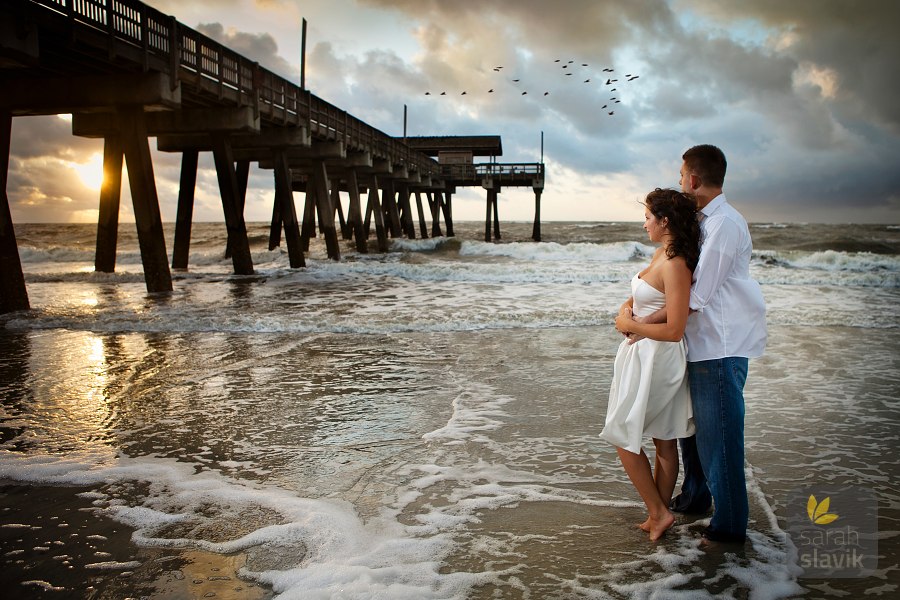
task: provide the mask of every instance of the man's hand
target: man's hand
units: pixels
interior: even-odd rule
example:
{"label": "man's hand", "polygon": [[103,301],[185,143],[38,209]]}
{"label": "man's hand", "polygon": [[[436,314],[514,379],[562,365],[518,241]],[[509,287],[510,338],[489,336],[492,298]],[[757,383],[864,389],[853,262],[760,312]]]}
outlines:
{"label": "man's hand", "polygon": [[[634,333],[630,333],[626,335],[629,345],[632,345],[645,337],[641,335]],[[639,323],[643,323],[647,321],[644,317],[632,316],[633,321]]]}

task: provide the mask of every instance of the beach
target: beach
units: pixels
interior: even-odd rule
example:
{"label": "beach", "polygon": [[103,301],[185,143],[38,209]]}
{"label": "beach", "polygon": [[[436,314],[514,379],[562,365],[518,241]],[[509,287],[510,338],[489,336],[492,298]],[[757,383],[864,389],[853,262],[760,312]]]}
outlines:
{"label": "beach", "polygon": [[[285,249],[266,250],[267,224],[249,226],[256,276],[232,276],[222,224],[195,224],[190,268],[175,272],[173,294],[146,294],[133,225],[122,224],[116,274],[93,273],[94,227],[87,225],[16,225],[32,311],[0,316],[0,557],[5,585],[21,598],[68,594],[73,597],[378,598],[840,598],[849,594],[892,597],[900,585],[900,499],[896,486],[900,464],[893,454],[900,437],[900,228],[894,225],[750,224],[755,248],[751,273],[762,285],[768,308],[769,343],[764,357],[751,361],[745,397],[750,530],[745,547],[702,548],[699,534],[708,518],[681,516],[663,540],[653,543],[636,527],[644,508],[610,446],[599,439],[619,336],[611,322],[632,277],[654,252],[638,223],[544,223],[542,244],[530,242],[531,223],[505,223],[501,243],[479,242],[482,223],[458,223],[454,239],[393,240],[389,254],[359,255],[344,241],[342,262],[327,261],[323,240],[313,240],[307,269],[289,270]],[[817,485],[871,488],[878,498],[878,568],[864,578],[806,578],[785,525],[794,491]]]}

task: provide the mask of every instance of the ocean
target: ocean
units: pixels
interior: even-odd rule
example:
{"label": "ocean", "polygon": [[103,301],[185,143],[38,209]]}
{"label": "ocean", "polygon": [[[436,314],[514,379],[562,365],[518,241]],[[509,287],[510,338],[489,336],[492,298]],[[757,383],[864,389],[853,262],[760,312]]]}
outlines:
{"label": "ocean", "polygon": [[[116,273],[93,273],[94,225],[19,224],[16,230],[32,311],[0,316],[0,574],[5,597],[162,598],[788,598],[897,597],[900,586],[900,302],[900,225],[753,224],[753,276],[761,283],[768,307],[769,342],[765,356],[751,361],[746,391],[746,462],[751,507],[749,540],[745,546],[701,547],[699,533],[709,517],[683,517],[655,544],[636,528],[644,509],[611,447],[600,440],[618,335],[611,323],[633,276],[654,252],[639,223],[543,223],[543,243],[531,242],[531,223],[502,223],[502,241],[483,243],[483,223],[456,223],[456,238],[393,239],[389,254],[356,254],[352,242],[342,242],[342,261],[328,261],[323,239],[312,240],[307,269],[290,270],[286,249],[267,250],[268,224],[248,224],[256,275],[235,277],[225,256],[225,225],[194,224],[189,270],[173,271],[174,293],[147,294],[133,224],[121,224]],[[787,527],[795,493],[818,487],[868,489],[877,496],[877,566],[864,577],[808,577]]]}

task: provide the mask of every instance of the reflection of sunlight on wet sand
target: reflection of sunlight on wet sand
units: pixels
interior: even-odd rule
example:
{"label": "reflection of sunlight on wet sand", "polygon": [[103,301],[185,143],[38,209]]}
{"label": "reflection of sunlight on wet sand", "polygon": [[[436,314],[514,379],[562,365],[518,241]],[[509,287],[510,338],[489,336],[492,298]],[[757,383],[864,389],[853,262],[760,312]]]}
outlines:
{"label": "reflection of sunlight on wet sand", "polygon": [[[48,376],[47,369],[39,369],[31,373],[33,380],[34,397],[41,409],[34,414],[30,428],[37,443],[49,450],[96,450],[106,446],[112,434],[110,421],[114,412],[110,404],[110,382],[107,340],[91,333],[85,332],[72,335],[65,346],[57,346],[52,352],[56,357],[51,369],[53,376]],[[31,340],[37,356],[49,354],[39,350],[43,338],[37,337]]]}

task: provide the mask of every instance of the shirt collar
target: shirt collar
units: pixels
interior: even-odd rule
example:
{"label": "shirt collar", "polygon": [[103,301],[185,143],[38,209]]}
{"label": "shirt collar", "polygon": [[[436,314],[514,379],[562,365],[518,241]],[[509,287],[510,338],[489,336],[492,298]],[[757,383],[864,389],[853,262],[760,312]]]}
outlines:
{"label": "shirt collar", "polygon": [[720,207],[726,202],[726,198],[724,193],[721,193],[708,203],[700,212],[706,217],[711,215]]}

